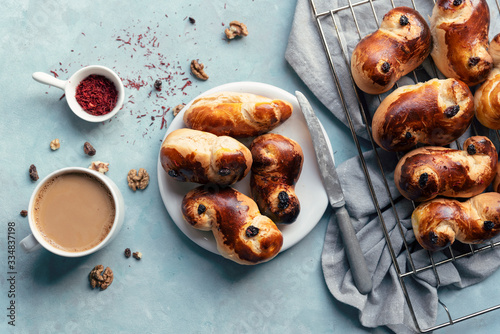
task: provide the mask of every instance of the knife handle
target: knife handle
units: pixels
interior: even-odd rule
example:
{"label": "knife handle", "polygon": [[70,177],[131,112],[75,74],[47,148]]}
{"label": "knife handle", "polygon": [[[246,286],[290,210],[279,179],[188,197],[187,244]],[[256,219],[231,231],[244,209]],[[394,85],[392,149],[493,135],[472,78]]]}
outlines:
{"label": "knife handle", "polygon": [[335,210],[337,211],[335,212],[342,239],[344,244],[345,251],[350,267],[354,282],[359,292],[364,295],[369,293],[372,289],[372,279],[367,267],[366,260],[362,251],[348,212],[344,206],[343,206]]}

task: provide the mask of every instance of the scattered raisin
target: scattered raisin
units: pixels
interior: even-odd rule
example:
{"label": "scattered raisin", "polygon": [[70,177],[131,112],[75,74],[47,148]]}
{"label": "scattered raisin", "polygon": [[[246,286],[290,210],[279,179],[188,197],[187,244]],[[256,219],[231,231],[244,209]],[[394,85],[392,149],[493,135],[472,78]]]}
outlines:
{"label": "scattered raisin", "polygon": [[162,87],[162,81],[159,79],[157,79],[154,83],[154,87],[157,91],[161,91]]}
{"label": "scattered raisin", "polygon": [[421,188],[425,187],[428,181],[429,176],[428,173],[423,173],[422,175],[421,173],[419,180],[419,184],[420,188]]}
{"label": "scattered raisin", "polygon": [[218,175],[225,176],[226,176],[230,174],[231,172],[229,168],[221,168],[218,173],[220,174]]}
{"label": "scattered raisin", "polygon": [[278,195],[278,201],[279,199],[278,208],[281,209],[286,209],[289,205],[289,196],[287,192],[283,191],[281,191]]}
{"label": "scattered raisin", "polygon": [[194,18],[190,17],[189,16],[189,21],[192,25],[193,24],[196,22]]}
{"label": "scattered raisin", "polygon": [[495,223],[492,221],[484,221],[483,229],[486,231],[490,231],[495,227]]}
{"label": "scattered raisin", "polygon": [[475,66],[479,63],[480,59],[479,57],[470,57],[468,61],[468,65],[471,67]]}
{"label": "scattered raisin", "polygon": [[259,228],[252,225],[251,225],[246,229],[246,233],[245,231],[247,237],[252,237],[256,236],[259,232]]}
{"label": "scattered raisin", "polygon": [[39,178],[36,167],[34,164],[32,164],[29,169],[29,175],[32,181],[37,181]]}
{"label": "scattered raisin", "polygon": [[437,234],[433,231],[432,231],[430,232],[429,233],[429,237],[432,244],[436,244],[438,242],[439,238]]}
{"label": "scattered raisin", "polygon": [[408,17],[404,15],[401,15],[399,22],[401,26],[406,26],[409,22]]}
{"label": "scattered raisin", "polygon": [[458,105],[453,105],[455,106],[451,106],[445,109],[444,114],[449,118],[451,118],[455,116],[459,111],[460,110],[460,106]]}
{"label": "scattered raisin", "polygon": [[405,137],[407,139],[408,139],[412,138],[412,134],[410,132],[406,132]]}
{"label": "scattered raisin", "polygon": [[477,153],[475,152],[477,152],[475,147],[474,144],[470,144],[467,148],[467,152],[469,155],[473,155]]}
{"label": "scattered raisin", "polygon": [[206,210],[206,206],[202,204],[201,203],[198,207],[198,213],[199,215],[203,214]]}
{"label": "scattered raisin", "polygon": [[28,213],[27,210],[22,210],[20,213],[20,214],[22,217],[26,217]]}
{"label": "scattered raisin", "polygon": [[85,154],[90,156],[94,156],[96,154],[96,150],[95,149],[89,142],[85,142],[83,147],[84,151]]}
{"label": "scattered raisin", "polygon": [[388,62],[384,62],[381,66],[381,70],[385,73],[388,73],[389,72],[391,67],[389,63]]}
{"label": "scattered raisin", "polygon": [[453,3],[454,6],[458,6],[462,4],[462,0],[454,0]]}
{"label": "scattered raisin", "polygon": [[126,258],[130,258],[131,254],[131,252],[130,248],[126,248],[124,252],[124,254]]}
{"label": "scattered raisin", "polygon": [[168,171],[168,175],[172,177],[177,177],[178,175],[178,173],[174,170],[172,169]]}
{"label": "scattered raisin", "polygon": [[134,252],[132,255],[135,259],[140,260],[142,257],[142,253],[140,252]]}

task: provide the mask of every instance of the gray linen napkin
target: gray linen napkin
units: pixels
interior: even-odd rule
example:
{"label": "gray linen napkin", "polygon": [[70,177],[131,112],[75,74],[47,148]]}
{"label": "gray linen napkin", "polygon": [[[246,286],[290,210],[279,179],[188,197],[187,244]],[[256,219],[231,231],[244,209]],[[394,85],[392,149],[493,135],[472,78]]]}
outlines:
{"label": "gray linen napkin", "polygon": [[[353,282],[334,215],[332,215],[327,229],[322,257],[322,264],[325,280],[330,291],[335,298],[358,309],[361,324],[367,327],[387,326],[398,333],[410,333],[416,330],[404,297],[398,277],[368,187],[358,156],[339,165],[338,172],[346,199],[346,206],[350,213],[373,279],[373,291],[366,296],[359,294]],[[308,0],[298,0],[293,23],[285,56],[288,62],[318,99],[339,119],[346,124],[342,103],[330,71]],[[463,288],[482,281],[500,266],[500,248],[438,266],[439,285],[432,270],[426,270],[417,275],[412,275],[404,279],[420,328],[429,328],[435,324],[438,308],[438,286],[453,286]],[[409,259],[403,239],[410,245],[411,256],[417,269],[430,264],[427,251],[422,250],[415,241],[410,219],[413,208],[412,203],[402,198],[395,187],[392,172],[397,162],[396,154],[378,151],[402,228],[398,227],[393,210],[373,151],[365,153],[366,162],[393,248],[396,252],[397,262],[403,273],[411,270]],[[321,20],[346,102],[358,136],[368,138],[348,69],[329,16]],[[351,12],[347,9],[336,15],[337,24],[341,27],[341,37],[350,55],[360,38],[354,25]],[[369,3],[354,8],[362,37],[378,28]],[[500,32],[499,10],[494,0],[488,0],[491,14],[490,36]],[[348,0],[314,0],[318,12],[323,12],[347,4]],[[375,1],[373,3],[379,22],[384,14],[392,8],[389,0]],[[417,8],[424,18],[428,18],[432,12],[433,0],[424,0],[417,3]],[[436,74],[426,61],[417,75],[420,81],[425,80]],[[362,94],[371,114],[378,104],[378,97]],[[435,263],[450,256],[444,252],[437,252],[432,255]],[[396,6],[413,6],[409,1],[396,1]],[[404,77],[399,85],[413,83],[412,77]]]}

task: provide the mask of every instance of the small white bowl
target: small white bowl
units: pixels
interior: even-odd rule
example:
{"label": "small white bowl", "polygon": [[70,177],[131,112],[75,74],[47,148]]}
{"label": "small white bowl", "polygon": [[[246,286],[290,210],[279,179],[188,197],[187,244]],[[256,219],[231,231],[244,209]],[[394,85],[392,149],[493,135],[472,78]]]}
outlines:
{"label": "small white bowl", "polygon": [[[120,78],[110,69],[103,66],[94,65],[82,68],[75,73],[66,81],[58,79],[49,74],[41,72],[36,72],[32,74],[33,79],[41,83],[59,88],[64,90],[67,103],[73,112],[82,119],[91,122],[100,122],[108,120],[112,117],[122,108],[124,99],[124,87]],[[106,114],[97,116],[87,112],[80,106],[75,97],[76,93],[76,89],[82,80],[91,75],[101,75],[113,82],[118,93],[116,105],[113,110]]]}

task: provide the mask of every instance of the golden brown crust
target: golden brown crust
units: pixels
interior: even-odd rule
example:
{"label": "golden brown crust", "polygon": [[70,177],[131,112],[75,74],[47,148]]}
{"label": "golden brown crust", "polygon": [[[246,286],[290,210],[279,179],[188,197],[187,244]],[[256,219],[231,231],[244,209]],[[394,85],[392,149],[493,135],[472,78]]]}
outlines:
{"label": "golden brown crust", "polygon": [[192,105],[188,108],[184,114],[184,122],[190,128],[209,132],[220,136],[225,135],[233,137],[250,137],[259,135],[269,131],[280,125],[291,116],[293,108],[289,102],[281,100],[274,100],[253,94],[246,93],[226,92],[220,92],[201,97],[195,100]]}
{"label": "golden brown crust", "polygon": [[372,130],[374,139],[381,148],[390,151],[406,151],[414,147],[417,143],[440,146],[447,145],[461,136],[469,126],[473,119],[474,113],[474,103],[473,96],[466,84],[455,79],[442,80],[434,79],[423,83],[400,87],[385,98],[379,106],[374,115],[372,122]]}
{"label": "golden brown crust", "polygon": [[440,147],[424,147],[413,150],[401,158],[396,167],[394,175],[396,185],[401,194],[408,199],[416,201],[424,201],[432,199],[439,195],[449,197],[471,197],[483,192],[494,179],[496,172],[498,156],[494,144],[486,137],[474,136],[467,139],[464,143],[464,150],[457,150]]}
{"label": "golden brown crust", "polygon": [[295,185],[300,175],[303,162],[303,153],[301,148],[298,143],[288,138],[278,134],[271,133],[257,137],[252,143],[250,148],[253,160],[251,177],[250,182],[252,194],[260,209],[263,214],[269,217],[276,223],[290,224],[296,220],[300,212],[300,205],[299,200],[295,192]]}
{"label": "golden brown crust", "polygon": [[365,92],[371,94],[380,94],[391,89],[396,81],[419,66],[430,53],[431,45],[431,37],[430,30],[424,18],[414,9],[407,7],[398,7],[389,11],[384,17],[379,29],[375,32],[363,38],[356,46],[351,57],[351,72],[358,87]]}
{"label": "golden brown crust", "polygon": [[500,231],[500,193],[491,192],[477,195],[464,202],[460,202],[456,200],[439,198],[420,204],[414,211],[411,218],[415,237],[422,247],[428,250],[435,251],[442,249],[450,245],[456,240],[469,244],[474,244],[483,243],[497,235]]}
{"label": "golden brown crust", "polygon": [[164,170],[166,171],[168,175],[178,181],[187,182],[192,182],[204,184],[209,183],[214,183],[222,185],[230,185],[244,178],[250,170],[252,162],[251,154],[249,149],[235,139],[225,136],[218,136],[205,132],[183,128],[173,131],[167,136],[162,144],[160,151],[160,161]]}
{"label": "golden brown crust", "polygon": [[499,192],[500,194],[500,163],[498,163],[497,166],[496,174],[493,183],[493,191]]}
{"label": "golden brown crust", "polygon": [[463,81],[470,86],[483,82],[492,68],[492,59],[488,52],[488,36],[490,17],[489,8],[486,0],[439,0],[434,7],[430,22],[434,45],[431,54],[434,61],[439,70],[447,77],[456,78]]}
{"label": "golden brown crust", "polygon": [[282,233],[268,217],[261,215],[255,202],[250,198],[230,187],[223,188],[204,186],[200,186],[190,191],[184,198],[182,204],[182,210],[185,220],[194,228],[212,231],[216,240],[218,250],[222,256],[241,264],[253,265],[267,261],[275,257],[279,252],[283,243]]}
{"label": "golden brown crust", "polygon": [[476,91],[474,96],[476,112],[476,116],[480,123],[491,129],[498,130],[500,129],[500,34],[497,34],[493,39],[490,44],[489,52],[493,59],[495,67],[490,73],[487,79]]}

